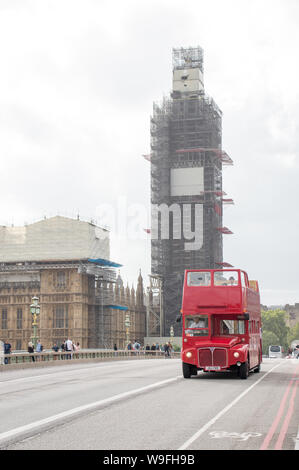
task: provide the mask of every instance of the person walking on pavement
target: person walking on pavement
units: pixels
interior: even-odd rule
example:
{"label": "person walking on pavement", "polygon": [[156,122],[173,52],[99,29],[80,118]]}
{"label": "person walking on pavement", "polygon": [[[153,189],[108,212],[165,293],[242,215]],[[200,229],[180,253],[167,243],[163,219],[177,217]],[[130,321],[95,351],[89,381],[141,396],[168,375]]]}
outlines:
{"label": "person walking on pavement", "polygon": [[[56,353],[59,351],[59,348],[57,344],[55,342],[52,348],[53,352]],[[57,360],[57,356],[59,355],[53,355],[54,360]]]}
{"label": "person walking on pavement", "polygon": [[[34,346],[32,342],[30,341],[28,344],[28,353],[31,354],[35,353],[34,352]],[[35,357],[32,355],[31,358],[32,362],[35,362]]]}
{"label": "person walking on pavement", "polygon": [[[37,342],[36,348],[36,352],[42,352],[43,348],[42,344],[41,343],[39,339]],[[41,360],[41,356],[37,356],[37,361],[40,361]]]}
{"label": "person walking on pavement", "polygon": [[165,358],[168,357],[170,357],[169,343],[166,343],[164,346]]}
{"label": "person walking on pavement", "polygon": [[140,344],[136,339],[133,346],[133,347],[137,354],[139,354],[140,348]]}
{"label": "person walking on pavement", "polygon": [[[6,340],[4,344],[4,352],[5,356],[7,354],[11,354],[11,344]],[[10,362],[10,358],[6,357],[5,358],[4,363],[7,364],[11,363]]]}
{"label": "person walking on pavement", "polygon": [[[64,340],[61,345],[61,352],[64,353],[65,352],[65,348],[66,340]],[[63,354],[61,356],[62,361],[63,360],[65,359],[65,355]]]}
{"label": "person walking on pavement", "polygon": [[73,342],[68,338],[65,344],[66,348],[66,351],[70,353],[70,354],[67,355],[67,359],[71,359],[72,358],[73,346]]}

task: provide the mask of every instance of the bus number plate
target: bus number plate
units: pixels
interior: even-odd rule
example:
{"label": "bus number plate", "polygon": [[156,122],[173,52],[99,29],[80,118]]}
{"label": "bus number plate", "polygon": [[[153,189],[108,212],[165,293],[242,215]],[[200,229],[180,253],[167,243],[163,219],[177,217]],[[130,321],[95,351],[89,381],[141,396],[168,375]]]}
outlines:
{"label": "bus number plate", "polygon": [[208,371],[220,370],[220,366],[209,366],[205,367],[205,370]]}

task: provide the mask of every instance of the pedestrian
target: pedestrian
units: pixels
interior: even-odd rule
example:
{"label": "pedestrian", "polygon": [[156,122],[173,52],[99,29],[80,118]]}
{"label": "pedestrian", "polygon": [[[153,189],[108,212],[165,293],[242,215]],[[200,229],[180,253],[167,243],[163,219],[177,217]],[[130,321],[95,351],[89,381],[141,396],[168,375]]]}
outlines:
{"label": "pedestrian", "polygon": [[35,358],[33,354],[34,354],[34,346],[32,342],[30,341],[28,344],[28,353],[33,355],[31,357],[32,362],[35,362]]}
{"label": "pedestrian", "polygon": [[[56,353],[59,351],[59,348],[57,344],[55,342],[52,348],[53,352]],[[54,360],[57,360],[57,356],[55,353],[53,356]]]}
{"label": "pedestrian", "polygon": [[72,340],[69,339],[71,338],[68,338],[65,344],[65,349],[68,353],[69,352],[71,353],[67,355],[67,359],[71,359],[72,358],[73,344]]}
{"label": "pedestrian", "polygon": [[[61,352],[64,353],[65,351],[65,347],[66,341],[65,339],[62,343],[60,349],[61,347]],[[65,354],[62,354],[61,357],[62,360],[66,359],[65,358]]]}
{"label": "pedestrian", "polygon": [[[4,344],[4,354],[6,355],[11,354],[11,344],[6,340]],[[4,362],[5,364],[9,364],[10,362],[10,358],[6,357],[5,356]]]}
{"label": "pedestrian", "polygon": [[287,358],[291,358],[292,354],[292,350],[289,346],[288,349]]}
{"label": "pedestrian", "polygon": [[114,351],[115,351],[119,350],[118,349],[116,344],[114,344],[114,349],[113,347]]}
{"label": "pedestrian", "polygon": [[131,351],[133,348],[132,343],[130,340],[127,346],[128,351]]}
{"label": "pedestrian", "polygon": [[136,352],[136,354],[139,354],[140,348],[140,344],[136,339],[135,341],[133,347]]}
{"label": "pedestrian", "polygon": [[[41,343],[39,339],[37,342],[36,348],[36,352],[42,352],[43,348],[42,344]],[[40,361],[41,360],[41,356],[37,356],[37,361]]]}
{"label": "pedestrian", "polygon": [[151,354],[154,355],[155,355],[156,347],[154,343],[153,343],[151,347],[151,352],[152,350]]}
{"label": "pedestrian", "polygon": [[169,348],[169,344],[167,342],[164,346],[165,358],[170,356]]}
{"label": "pedestrian", "polygon": [[150,345],[148,344],[147,343],[145,348],[146,352],[147,355],[151,353],[149,352],[150,350]]}
{"label": "pedestrian", "polygon": [[81,348],[80,349],[80,344],[78,341],[76,344],[76,349],[78,352]]}
{"label": "pedestrian", "polygon": [[[59,348],[55,342],[52,347],[52,351],[57,352],[59,351]],[[57,354],[53,354],[53,357],[54,361],[57,361]]]}

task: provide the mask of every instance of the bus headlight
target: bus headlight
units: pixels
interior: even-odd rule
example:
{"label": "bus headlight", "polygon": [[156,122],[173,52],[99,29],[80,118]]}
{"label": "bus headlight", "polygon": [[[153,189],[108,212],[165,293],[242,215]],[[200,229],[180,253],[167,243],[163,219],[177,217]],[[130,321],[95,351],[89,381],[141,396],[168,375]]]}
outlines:
{"label": "bus headlight", "polygon": [[186,357],[188,358],[191,358],[192,357],[192,353],[190,351],[186,353]]}
{"label": "bus headlight", "polygon": [[234,354],[233,354],[235,358],[238,358],[239,357],[239,353],[238,352],[234,352]]}

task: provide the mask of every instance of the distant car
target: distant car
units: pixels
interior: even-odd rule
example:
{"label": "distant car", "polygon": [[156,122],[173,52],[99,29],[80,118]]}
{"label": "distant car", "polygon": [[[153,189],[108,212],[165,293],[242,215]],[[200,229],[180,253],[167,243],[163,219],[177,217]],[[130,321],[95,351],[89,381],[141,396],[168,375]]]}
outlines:
{"label": "distant car", "polygon": [[270,345],[269,348],[269,358],[281,358],[283,357],[283,353],[284,351],[282,346],[278,345]]}

